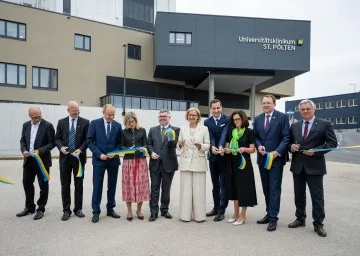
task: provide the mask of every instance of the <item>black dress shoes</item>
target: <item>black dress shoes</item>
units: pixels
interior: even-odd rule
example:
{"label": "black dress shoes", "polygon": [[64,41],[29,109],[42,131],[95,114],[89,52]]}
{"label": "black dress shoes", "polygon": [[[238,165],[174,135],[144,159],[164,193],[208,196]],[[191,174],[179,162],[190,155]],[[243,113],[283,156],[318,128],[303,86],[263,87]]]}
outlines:
{"label": "black dress shoes", "polygon": [[86,217],[85,216],[85,214],[80,210],[79,210],[75,212],[76,213],[74,214],[80,218]]}
{"label": "black dress shoes", "polygon": [[31,214],[35,213],[35,210],[30,210],[32,209],[25,208],[24,210],[16,214],[17,217],[21,217]]}
{"label": "black dress shoes", "polygon": [[266,224],[270,222],[268,215],[265,215],[262,219],[258,220],[257,219],[257,224]]}
{"label": "black dress shoes", "polygon": [[322,237],[326,237],[327,235],[326,231],[321,227],[314,227],[314,231],[317,232],[318,235]]}
{"label": "black dress shoes", "polygon": [[210,217],[218,215],[218,213],[215,209],[214,209],[209,212],[205,214],[207,215],[205,216]]}
{"label": "black dress shoes", "polygon": [[267,231],[275,231],[277,227],[277,222],[273,221],[272,221],[270,222],[269,223],[269,224],[267,228]]}
{"label": "black dress shoes", "polygon": [[110,212],[107,212],[107,216],[109,216],[113,218],[120,218],[120,215],[119,215],[114,211]]}
{"label": "black dress shoes", "polygon": [[151,222],[156,220],[158,217],[158,215],[156,214],[151,214],[150,218],[149,216],[149,221]]}
{"label": "black dress shoes", "polygon": [[304,227],[306,225],[305,222],[306,221],[302,221],[298,219],[296,219],[296,220],[288,225],[289,228],[291,228]]}
{"label": "black dress shoes", "polygon": [[41,219],[44,215],[44,213],[42,211],[38,210],[35,215],[33,219],[36,220],[37,220]]}
{"label": "black dress shoes", "polygon": [[168,219],[172,219],[172,215],[168,212],[162,212],[161,215],[162,216]]}
{"label": "black dress shoes", "polygon": [[223,220],[225,218],[224,214],[218,214],[214,219],[215,223],[216,222]]}
{"label": "black dress shoes", "polygon": [[71,214],[68,212],[64,212],[62,217],[61,220],[63,221],[67,221],[70,217]]}
{"label": "black dress shoes", "polygon": [[92,222],[95,223],[99,222],[99,214],[94,214],[92,218]]}

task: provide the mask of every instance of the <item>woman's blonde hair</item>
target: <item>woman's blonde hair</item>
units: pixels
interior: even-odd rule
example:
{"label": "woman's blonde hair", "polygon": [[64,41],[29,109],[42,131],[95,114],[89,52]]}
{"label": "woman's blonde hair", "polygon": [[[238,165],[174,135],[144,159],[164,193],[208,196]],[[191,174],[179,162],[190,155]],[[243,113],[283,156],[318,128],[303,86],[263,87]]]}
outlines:
{"label": "woman's blonde hair", "polygon": [[134,120],[136,123],[136,129],[139,129],[139,125],[137,117],[135,113],[136,112],[131,111],[129,112],[127,112],[124,117],[123,122],[126,129],[129,128],[128,125],[128,123],[130,119],[134,119]]}
{"label": "woman's blonde hair", "polygon": [[186,120],[188,120],[188,116],[189,112],[194,111],[196,112],[198,119],[196,123],[198,124],[200,122],[201,118],[201,114],[199,109],[194,107],[189,108],[186,112],[185,116]]}

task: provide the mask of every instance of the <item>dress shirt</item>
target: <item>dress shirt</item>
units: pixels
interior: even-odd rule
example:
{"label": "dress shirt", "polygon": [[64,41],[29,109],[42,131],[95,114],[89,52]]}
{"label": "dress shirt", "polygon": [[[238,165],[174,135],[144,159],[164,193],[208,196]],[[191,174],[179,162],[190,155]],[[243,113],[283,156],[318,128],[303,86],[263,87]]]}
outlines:
{"label": "dress shirt", "polygon": [[41,121],[39,123],[35,124],[32,121],[31,124],[30,143],[30,151],[28,152],[33,153],[34,151],[34,145],[35,141],[39,126]]}
{"label": "dress shirt", "polygon": [[76,119],[74,121],[74,127],[76,133],[76,130],[78,118],[72,118],[70,115],[69,117],[69,131],[71,131],[72,123],[72,119]]}
{"label": "dress shirt", "polygon": [[[306,138],[307,137],[310,131],[314,121],[315,117],[314,115],[308,122],[309,122],[308,127],[308,133],[306,134]],[[304,136],[305,122],[307,121],[303,120],[302,127],[302,137]]]}

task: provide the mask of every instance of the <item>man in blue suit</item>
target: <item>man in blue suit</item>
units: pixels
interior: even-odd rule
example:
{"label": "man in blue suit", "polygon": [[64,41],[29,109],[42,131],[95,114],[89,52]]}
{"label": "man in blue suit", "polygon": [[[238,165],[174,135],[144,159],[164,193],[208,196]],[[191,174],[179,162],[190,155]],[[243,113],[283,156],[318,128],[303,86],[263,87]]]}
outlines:
{"label": "man in blue suit", "polygon": [[[261,101],[263,112],[254,119],[253,128],[255,139],[255,144],[258,152],[257,155],[257,162],[259,167],[263,190],[266,203],[266,210],[267,214],[262,219],[257,221],[258,224],[268,224],[267,231],[276,231],[278,216],[280,208],[281,188],[283,172],[283,168],[288,159],[288,155],[287,148],[290,140],[289,127],[289,123],[287,115],[274,109],[276,105],[276,98],[272,95],[264,95]],[[267,153],[273,154],[273,161],[271,169],[267,170],[264,165],[267,157]]]}
{"label": "man in blue suit", "polygon": [[102,196],[103,184],[105,170],[107,170],[108,177],[107,206],[107,216],[115,218],[119,218],[121,217],[113,210],[116,205],[115,200],[116,184],[117,186],[118,169],[120,164],[120,160],[119,156],[115,156],[107,155],[109,152],[120,149],[122,128],[120,123],[114,121],[116,108],[110,104],[108,104],[103,107],[103,117],[92,121],[89,127],[87,138],[88,147],[92,151],[93,177],[93,186],[92,203],[93,215],[92,222],[96,224],[99,220],[100,211],[100,205]]}
{"label": "man in blue suit", "polygon": [[224,156],[224,152],[223,148],[225,144],[228,130],[228,126],[229,116],[222,114],[222,105],[220,100],[215,99],[210,102],[210,109],[212,116],[204,121],[204,125],[207,126],[209,131],[211,148],[209,154],[209,164],[211,176],[213,186],[212,195],[213,193],[214,206],[212,210],[205,215],[209,217],[216,216],[213,221],[220,221],[224,219],[224,215],[228,204],[228,200],[226,200],[225,191],[225,183],[226,161],[226,156]]}

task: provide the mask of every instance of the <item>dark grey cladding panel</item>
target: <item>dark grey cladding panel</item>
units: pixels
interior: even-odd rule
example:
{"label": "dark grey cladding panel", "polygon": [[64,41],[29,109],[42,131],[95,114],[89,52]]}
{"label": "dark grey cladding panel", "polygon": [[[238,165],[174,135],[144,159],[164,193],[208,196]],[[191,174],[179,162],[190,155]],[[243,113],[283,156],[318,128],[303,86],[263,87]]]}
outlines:
{"label": "dark grey cladding panel", "polygon": [[[306,71],[310,70],[310,29],[311,23],[307,21],[279,20],[255,18],[202,15],[174,13],[164,13],[157,13],[155,28],[155,65],[192,66],[221,68],[225,67],[274,70],[283,70]],[[188,32],[192,33],[192,45],[169,45],[169,32]],[[298,38],[304,42],[301,46],[297,45]],[[242,43],[238,38],[243,38]]]}

